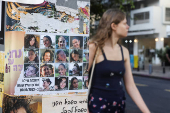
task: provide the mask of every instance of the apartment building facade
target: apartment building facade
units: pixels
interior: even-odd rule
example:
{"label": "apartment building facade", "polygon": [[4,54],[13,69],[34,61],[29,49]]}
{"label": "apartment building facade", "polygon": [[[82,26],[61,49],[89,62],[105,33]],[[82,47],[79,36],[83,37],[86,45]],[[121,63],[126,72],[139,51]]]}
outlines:
{"label": "apartment building facade", "polygon": [[123,45],[125,45],[131,51],[129,52],[135,56],[143,56],[143,62],[148,63],[149,63],[149,59],[152,64],[160,65],[161,64],[160,60],[155,52],[156,49],[160,49],[163,48],[168,45],[169,47],[170,45],[170,1],[168,0],[136,0],[135,7],[135,9],[130,11],[130,18],[132,19],[128,19],[129,21],[130,28],[129,29],[128,37],[122,40]]}

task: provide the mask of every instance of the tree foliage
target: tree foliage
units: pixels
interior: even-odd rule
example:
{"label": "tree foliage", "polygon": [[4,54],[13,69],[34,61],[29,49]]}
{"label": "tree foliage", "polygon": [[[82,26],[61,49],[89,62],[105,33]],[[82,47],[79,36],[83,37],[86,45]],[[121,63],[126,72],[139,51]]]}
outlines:
{"label": "tree foliage", "polygon": [[133,0],[91,0],[91,4],[90,9],[91,7],[90,11],[91,9],[91,18],[95,18],[95,20],[99,20],[102,15],[107,9],[112,8],[118,8],[123,11],[127,11],[129,8],[133,9],[131,8],[135,8]]}

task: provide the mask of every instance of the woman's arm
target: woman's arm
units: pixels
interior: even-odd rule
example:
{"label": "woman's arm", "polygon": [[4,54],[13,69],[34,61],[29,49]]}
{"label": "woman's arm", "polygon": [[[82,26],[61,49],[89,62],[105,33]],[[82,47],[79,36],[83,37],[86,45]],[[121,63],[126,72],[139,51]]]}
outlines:
{"label": "woman's arm", "polygon": [[95,44],[96,43],[90,43],[89,46],[89,59],[88,70],[86,71],[89,71],[92,65],[96,51],[97,47]]}
{"label": "woman's arm", "polygon": [[[97,47],[95,43],[90,43],[90,41],[88,41],[89,51],[89,60],[88,67],[87,71],[89,71],[92,65],[95,55]],[[87,113],[89,113],[88,106],[87,108]]]}
{"label": "woman's arm", "polygon": [[142,98],[134,82],[134,81],[131,70],[130,60],[129,56],[129,52],[124,46],[123,48],[124,52],[125,64],[125,68],[126,72],[125,70],[124,81],[125,87],[127,92],[132,99],[136,104],[138,107],[142,112],[143,113],[150,113],[150,112]]}

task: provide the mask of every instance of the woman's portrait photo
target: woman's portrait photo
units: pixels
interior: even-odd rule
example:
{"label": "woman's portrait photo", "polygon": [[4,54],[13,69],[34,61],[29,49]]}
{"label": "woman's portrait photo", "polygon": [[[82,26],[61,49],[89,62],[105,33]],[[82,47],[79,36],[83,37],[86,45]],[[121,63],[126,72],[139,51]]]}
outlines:
{"label": "woman's portrait photo", "polygon": [[83,62],[89,62],[89,50],[84,50],[83,58]]}
{"label": "woman's portrait photo", "polygon": [[[42,107],[42,96],[22,96],[24,95],[16,96],[12,96],[5,94],[3,96],[2,108],[2,112],[0,113],[36,113],[37,111],[41,111]],[[38,109],[36,106],[35,108],[35,105],[39,105]]]}
{"label": "woman's portrait photo", "polygon": [[82,62],[82,58],[83,50],[78,50],[72,49],[74,50],[70,50],[70,62],[78,63]]}
{"label": "woman's portrait photo", "polygon": [[61,77],[68,76],[68,66],[69,68],[68,63],[55,63],[55,77]]}
{"label": "woman's portrait photo", "polygon": [[82,89],[82,77],[69,77],[69,90],[78,90]]}
{"label": "woman's portrait photo", "polygon": [[88,76],[83,76],[83,89],[88,89]]}
{"label": "woman's portrait photo", "polygon": [[82,76],[82,63],[70,63],[69,66],[69,76]]}
{"label": "woman's portrait photo", "polygon": [[39,77],[39,64],[24,64],[24,76],[25,78],[34,77]]}
{"label": "woman's portrait photo", "polygon": [[54,83],[55,79],[53,78],[40,78],[40,86],[39,91],[54,91],[54,87],[55,81]]}
{"label": "woman's portrait photo", "polygon": [[54,63],[54,50],[48,49],[41,49],[40,51],[41,55],[40,59],[42,63]]}
{"label": "woman's portrait photo", "polygon": [[45,49],[54,49],[55,47],[55,35],[41,35],[40,38],[40,48]]}
{"label": "woman's portrait photo", "polygon": [[84,49],[89,49],[87,43],[89,39],[89,37],[85,36],[84,37]]}
{"label": "woman's portrait photo", "polygon": [[64,63],[69,62],[69,50],[67,49],[64,50],[60,49],[56,49],[55,52],[55,62],[58,63]]}
{"label": "woman's portrait photo", "polygon": [[56,77],[55,80],[55,86],[54,87],[55,91],[68,90],[68,77]]}
{"label": "woman's portrait photo", "polygon": [[70,36],[70,49],[83,49],[83,36]]}
{"label": "woman's portrait photo", "polygon": [[38,57],[39,53],[39,49],[24,49],[24,63],[39,63],[39,55]]}
{"label": "woman's portrait photo", "polygon": [[24,41],[24,47],[27,48],[34,49],[35,48],[39,48],[40,38],[40,36],[38,35],[27,34],[26,36],[25,34]]}
{"label": "woman's portrait photo", "polygon": [[57,34],[56,39],[56,49],[69,49],[69,36],[64,36],[60,35],[58,36]]}
{"label": "woman's portrait photo", "polygon": [[55,74],[54,69],[54,64],[41,64],[40,69],[40,77],[54,77],[54,72]]}

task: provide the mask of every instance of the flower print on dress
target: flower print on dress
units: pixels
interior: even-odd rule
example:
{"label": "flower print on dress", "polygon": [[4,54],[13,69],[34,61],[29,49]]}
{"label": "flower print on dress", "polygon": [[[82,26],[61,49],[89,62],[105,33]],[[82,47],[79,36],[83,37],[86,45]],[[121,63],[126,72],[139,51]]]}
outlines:
{"label": "flower print on dress", "polygon": [[94,99],[94,97],[91,97],[91,101],[95,100]]}
{"label": "flower print on dress", "polygon": [[100,101],[104,99],[100,97],[99,99]]}
{"label": "flower print on dress", "polygon": [[114,101],[113,104],[113,106],[116,106],[117,102]]}
{"label": "flower print on dress", "polygon": [[94,108],[98,105],[93,104],[93,108]]}
{"label": "flower print on dress", "polygon": [[110,84],[108,83],[106,83],[106,88],[108,88]]}
{"label": "flower print on dress", "polygon": [[122,85],[121,80],[120,83],[119,81],[120,85]]}
{"label": "flower print on dress", "polygon": [[123,99],[122,103],[124,106],[125,101]]}
{"label": "flower print on dress", "polygon": [[106,107],[106,105],[103,105],[99,108],[101,109],[105,109]]}

